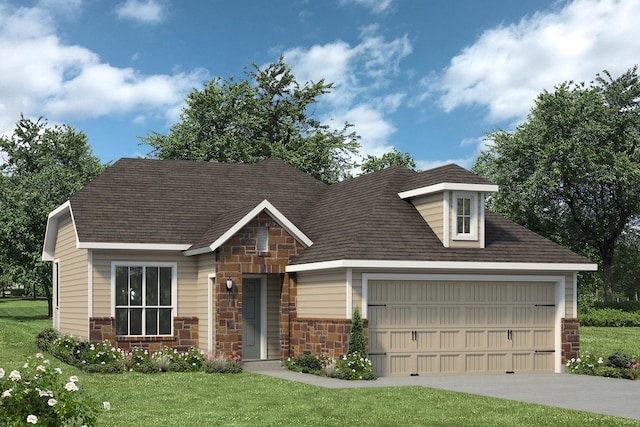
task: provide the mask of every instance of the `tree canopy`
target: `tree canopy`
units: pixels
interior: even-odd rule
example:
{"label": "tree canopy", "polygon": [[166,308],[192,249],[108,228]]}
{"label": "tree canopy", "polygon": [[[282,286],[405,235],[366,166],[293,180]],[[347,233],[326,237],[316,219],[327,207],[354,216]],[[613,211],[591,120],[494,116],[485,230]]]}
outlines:
{"label": "tree canopy", "polygon": [[394,166],[404,166],[411,170],[416,170],[416,165],[415,161],[409,153],[402,153],[393,147],[392,151],[385,153],[379,157],[371,155],[367,155],[364,159],[360,167],[361,169],[361,175],[385,169]]}
{"label": "tree canopy", "polygon": [[67,125],[50,127],[45,119],[41,118],[35,121],[21,117],[12,135],[0,137],[0,151],[3,157],[0,167],[0,270],[0,282],[18,283],[35,292],[38,286],[47,295],[49,302],[49,316],[52,312],[50,287],[52,280],[51,265],[41,260],[47,215],[101,172],[103,168],[98,158],[94,157],[88,145],[86,135]]}
{"label": "tree canopy", "polygon": [[518,126],[514,132],[499,130],[487,135],[494,143],[478,159],[472,170],[487,177],[500,186],[500,191],[490,199],[490,206],[519,223],[583,254],[595,250],[601,261],[605,301],[612,300],[611,268],[616,241],[633,218],[640,214],[640,108],[640,86],[636,66],[615,79],[606,70],[589,84],[569,82],[562,83],[552,92],[544,91],[538,97],[526,121]]}
{"label": "tree canopy", "polygon": [[301,84],[297,81],[290,67],[280,57],[279,61],[261,69],[254,63],[245,73],[247,78],[241,80],[214,78],[200,90],[196,89],[189,94],[179,122],[172,126],[167,136],[153,131],[140,139],[152,147],[151,156],[163,159],[180,159],[205,161],[254,163],[272,157],[277,157],[324,182],[332,183],[349,176],[349,172],[354,166],[353,156],[359,149],[358,136],[353,132],[348,132],[352,124],[346,123],[337,131],[313,118],[315,106],[319,97],[330,92],[334,85],[323,80]]}

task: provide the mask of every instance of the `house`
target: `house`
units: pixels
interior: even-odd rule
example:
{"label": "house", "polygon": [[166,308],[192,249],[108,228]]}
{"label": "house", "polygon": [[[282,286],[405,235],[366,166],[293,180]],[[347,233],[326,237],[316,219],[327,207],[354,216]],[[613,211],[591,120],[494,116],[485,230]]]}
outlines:
{"label": "house", "polygon": [[595,270],[596,264],[484,208],[485,197],[498,189],[494,184],[454,164],[418,173],[398,166],[328,186],[274,158],[253,165],[140,159],[121,159],[49,215],[42,257],[54,264],[54,328],[94,341],[109,340],[120,347],[141,346],[153,351],[165,346],[183,349],[193,346],[212,352],[239,352],[245,360],[283,359],[304,353],[325,354],[337,357],[345,353],[353,310],[358,306],[364,321],[370,357],[378,375],[529,372],[561,372],[564,361],[579,354],[579,326],[576,318],[577,272]]}

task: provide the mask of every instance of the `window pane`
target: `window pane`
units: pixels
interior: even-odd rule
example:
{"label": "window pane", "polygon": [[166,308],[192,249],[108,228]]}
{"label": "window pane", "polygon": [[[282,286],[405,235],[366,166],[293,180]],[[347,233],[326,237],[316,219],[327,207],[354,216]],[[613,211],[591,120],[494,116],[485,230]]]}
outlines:
{"label": "window pane", "polygon": [[116,335],[128,335],[128,309],[116,309]]}
{"label": "window pane", "polygon": [[171,334],[171,329],[172,319],[171,315],[172,309],[159,309],[159,334],[166,335]]}
{"label": "window pane", "polygon": [[146,284],[145,282],[146,289],[146,306],[158,306],[158,280],[159,280],[157,267],[146,267]]}
{"label": "window pane", "polygon": [[463,226],[464,220],[462,217],[458,217],[457,220],[457,234],[464,233],[464,229]]}
{"label": "window pane", "polygon": [[129,271],[130,281],[130,305],[142,305],[142,267],[130,267]]}
{"label": "window pane", "polygon": [[116,305],[128,305],[128,267],[116,267]]}
{"label": "window pane", "polygon": [[142,335],[142,309],[130,309],[130,335]]}
{"label": "window pane", "polygon": [[466,233],[470,233],[470,224],[471,218],[469,217],[465,217],[464,220],[464,225],[463,232]]}
{"label": "window pane", "polygon": [[154,308],[148,308],[145,312],[146,330],[144,335],[158,335],[157,328],[158,330],[157,324],[157,320],[158,310]]}
{"label": "window pane", "polygon": [[471,214],[471,200],[469,199],[464,199],[464,208],[463,212],[465,216],[470,216]]}
{"label": "window pane", "polygon": [[160,267],[160,306],[171,306],[172,303],[171,298],[171,283],[172,267]]}

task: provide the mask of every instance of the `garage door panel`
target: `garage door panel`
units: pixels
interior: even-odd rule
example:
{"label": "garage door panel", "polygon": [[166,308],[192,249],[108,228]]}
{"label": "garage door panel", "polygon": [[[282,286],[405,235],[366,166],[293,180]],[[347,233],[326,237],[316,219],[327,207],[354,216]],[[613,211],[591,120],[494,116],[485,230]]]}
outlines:
{"label": "garage door panel", "polygon": [[407,281],[370,281],[369,286],[369,325],[370,353],[379,353],[371,358],[377,375],[390,375],[499,372],[553,372],[555,357],[553,352],[555,340],[555,284],[535,282],[523,283],[489,282]]}

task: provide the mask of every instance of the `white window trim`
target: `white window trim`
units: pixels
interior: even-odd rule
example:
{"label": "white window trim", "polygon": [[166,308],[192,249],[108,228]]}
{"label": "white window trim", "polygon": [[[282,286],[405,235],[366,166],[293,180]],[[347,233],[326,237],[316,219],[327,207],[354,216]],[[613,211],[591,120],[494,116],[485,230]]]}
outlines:
{"label": "white window trim", "polygon": [[[478,197],[476,193],[456,193],[453,194],[452,220],[453,222],[453,240],[457,240],[478,241]],[[458,213],[457,209],[458,203],[458,199],[470,199],[470,210],[471,214],[470,223],[470,233],[459,233],[457,229],[457,223]]]}
{"label": "white window trim", "polygon": [[[111,316],[115,321],[116,313],[116,267],[171,267],[172,271],[171,286],[172,299],[171,304],[172,308],[171,315],[171,335],[140,335],[143,336],[173,336],[175,333],[173,320],[176,316],[178,312],[177,283],[177,262],[151,262],[129,261],[111,261]],[[125,335],[129,337],[133,335]]]}

